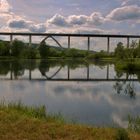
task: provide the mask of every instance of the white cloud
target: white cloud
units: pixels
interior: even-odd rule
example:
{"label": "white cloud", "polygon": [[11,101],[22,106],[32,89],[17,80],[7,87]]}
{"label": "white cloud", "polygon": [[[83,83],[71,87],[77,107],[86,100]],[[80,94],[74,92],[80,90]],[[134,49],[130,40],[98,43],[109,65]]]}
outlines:
{"label": "white cloud", "polygon": [[88,20],[88,16],[82,15],[72,15],[68,17],[68,23],[72,25],[81,25],[86,24]]}
{"label": "white cloud", "polygon": [[8,31],[6,32],[15,31],[19,31],[23,32],[21,31],[38,32],[45,32],[46,30],[46,25],[44,24],[35,23],[35,22],[25,19],[27,18],[19,15],[14,14],[16,13],[11,12],[12,7],[10,5],[7,0],[0,0],[0,13],[1,27],[0,31]]}
{"label": "white cloud", "polygon": [[10,11],[11,7],[7,0],[0,0],[0,12],[9,12]]}
{"label": "white cloud", "polygon": [[94,12],[94,14],[93,12],[89,18],[89,22],[92,24],[96,25],[97,26],[103,24],[105,22],[105,18],[103,17],[101,13],[97,12]]}
{"label": "white cloud", "polygon": [[[110,21],[122,21],[127,20],[136,19],[138,20],[134,23],[138,22],[139,24],[138,19],[140,16],[140,9],[137,5],[125,6],[118,8],[117,8],[110,12],[106,17],[101,14],[103,13],[98,12],[94,12],[89,15],[84,15],[84,14],[64,16],[59,14],[57,14],[52,17],[48,19],[47,19],[45,23],[38,23],[34,21],[32,21],[26,17],[19,15],[14,13],[12,8],[8,2],[7,0],[0,0],[1,4],[0,15],[0,21],[1,21],[0,25],[1,29],[0,30],[5,29],[7,29],[3,31],[18,31],[23,32],[21,31],[28,32],[54,32],[58,32],[65,33],[63,32],[76,33],[100,33],[112,33],[112,30],[108,31],[110,28],[107,30],[103,27],[105,24],[108,28],[108,25],[113,23]],[[102,29],[98,27],[99,25],[103,28]],[[126,2],[130,0],[125,1]]]}
{"label": "white cloud", "polygon": [[65,17],[61,15],[57,14],[54,16],[48,20],[47,19],[47,24],[49,25],[53,24],[51,25],[63,26],[67,26],[68,24]]}
{"label": "white cloud", "polygon": [[101,13],[97,12],[92,13],[90,16],[82,15],[71,15],[67,17],[65,17],[61,15],[57,14],[51,18],[47,20],[47,25],[52,25],[66,27],[71,26],[71,27],[83,25],[89,25],[98,26],[104,23],[105,20]]}
{"label": "white cloud", "polygon": [[114,9],[115,10],[111,11],[109,15],[107,15],[108,20],[109,19],[118,21],[131,20],[135,19],[135,20],[140,18],[140,7],[139,7],[136,5],[132,5],[130,6],[126,6]]}

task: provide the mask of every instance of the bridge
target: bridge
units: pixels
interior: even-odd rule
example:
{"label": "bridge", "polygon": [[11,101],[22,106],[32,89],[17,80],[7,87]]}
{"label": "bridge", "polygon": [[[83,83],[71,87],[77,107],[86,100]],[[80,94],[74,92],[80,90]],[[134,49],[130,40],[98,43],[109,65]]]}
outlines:
{"label": "bridge", "polygon": [[93,38],[97,37],[100,38],[106,38],[107,40],[107,52],[110,52],[110,42],[111,38],[126,38],[127,42],[127,46],[129,49],[130,43],[130,39],[133,38],[131,39],[135,38],[139,38],[140,40],[140,35],[123,35],[107,34],[78,34],[62,33],[25,33],[11,32],[13,33],[7,32],[0,32],[0,36],[9,36],[9,40],[12,45],[13,40],[13,36],[28,36],[29,38],[29,46],[33,45],[32,44],[32,38],[33,36],[44,37],[44,39],[39,42],[41,42],[47,40],[48,38],[52,38],[52,40],[53,40],[57,43],[59,47],[62,47],[62,45],[57,41],[55,37],[67,37],[68,39],[68,48],[72,47],[71,46],[71,37],[80,37],[87,38],[87,49],[89,52],[90,48],[90,39]]}

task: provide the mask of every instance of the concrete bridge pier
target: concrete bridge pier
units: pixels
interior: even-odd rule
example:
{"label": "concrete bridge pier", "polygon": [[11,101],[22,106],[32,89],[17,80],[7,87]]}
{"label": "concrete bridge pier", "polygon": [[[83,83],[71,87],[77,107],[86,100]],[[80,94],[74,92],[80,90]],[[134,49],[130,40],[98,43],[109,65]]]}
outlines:
{"label": "concrete bridge pier", "polygon": [[88,51],[90,51],[90,37],[88,37]]}
{"label": "concrete bridge pier", "polygon": [[127,48],[129,48],[130,44],[130,37],[127,37]]}
{"label": "concrete bridge pier", "polygon": [[68,49],[70,49],[70,36],[68,36]]}
{"label": "concrete bridge pier", "polygon": [[110,50],[110,37],[107,37],[107,51],[109,54]]}
{"label": "concrete bridge pier", "polygon": [[13,39],[13,35],[11,33],[10,38],[10,45],[12,45]]}
{"label": "concrete bridge pier", "polygon": [[29,35],[29,47],[33,46],[32,45],[32,35]]}
{"label": "concrete bridge pier", "polygon": [[10,55],[12,54],[12,49],[11,49],[13,41],[13,35],[11,33],[10,38],[10,51],[9,49],[10,53],[9,51]]}

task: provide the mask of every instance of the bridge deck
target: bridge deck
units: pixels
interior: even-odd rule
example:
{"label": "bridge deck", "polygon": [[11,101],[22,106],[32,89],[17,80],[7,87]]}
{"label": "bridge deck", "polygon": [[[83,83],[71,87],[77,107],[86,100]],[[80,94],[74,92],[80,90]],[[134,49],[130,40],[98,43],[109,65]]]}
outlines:
{"label": "bridge deck", "polygon": [[68,33],[26,33],[12,32],[0,32],[0,35],[9,35],[24,36],[56,36],[69,37],[67,36],[76,37],[104,37],[119,38],[140,38],[140,35],[121,35],[117,34],[119,35],[113,34],[76,34],[70,33],[72,34]]}

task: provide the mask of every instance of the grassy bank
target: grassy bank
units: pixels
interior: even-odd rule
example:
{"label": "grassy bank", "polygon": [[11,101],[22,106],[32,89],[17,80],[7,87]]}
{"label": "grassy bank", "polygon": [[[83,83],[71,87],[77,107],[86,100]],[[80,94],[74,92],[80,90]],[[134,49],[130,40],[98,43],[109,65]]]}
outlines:
{"label": "grassy bank", "polygon": [[124,70],[129,72],[138,71],[140,70],[140,59],[135,59],[131,60],[127,60],[115,62],[117,63],[114,65],[116,65],[116,69],[120,70]]}
{"label": "grassy bank", "polygon": [[75,124],[66,123],[63,118],[62,116],[58,115],[52,116],[54,115],[47,115],[45,111],[45,107],[38,107],[34,108],[25,106],[20,103],[16,104],[7,104],[9,105],[1,104],[0,107],[0,139],[3,140],[33,140],[50,140],[54,139],[59,140],[89,140],[118,140],[122,138],[126,138],[124,140],[130,139],[135,140],[139,140],[140,138],[140,134],[134,132],[130,132],[126,130],[111,128],[101,128],[91,127]]}

